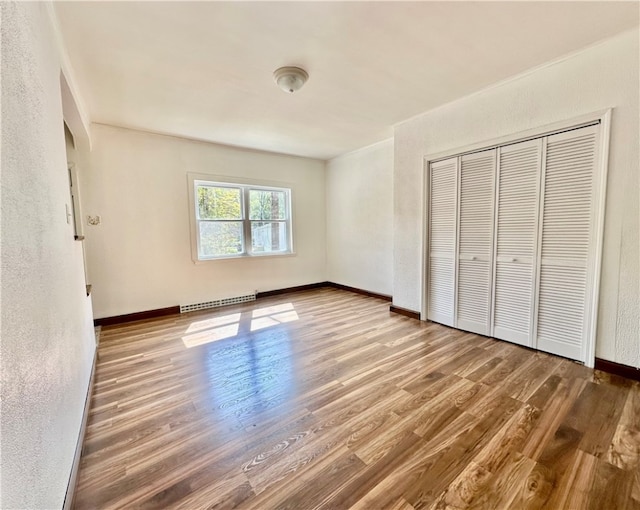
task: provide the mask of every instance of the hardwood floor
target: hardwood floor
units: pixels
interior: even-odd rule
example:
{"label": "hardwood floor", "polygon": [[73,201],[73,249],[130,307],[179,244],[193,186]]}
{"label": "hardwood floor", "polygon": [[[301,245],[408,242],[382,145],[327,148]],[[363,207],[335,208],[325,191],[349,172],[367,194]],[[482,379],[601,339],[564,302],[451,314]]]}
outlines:
{"label": "hardwood floor", "polygon": [[260,299],[253,303],[102,328],[94,391],[74,508],[129,508],[382,509],[640,509],[640,385],[552,356],[431,323],[423,323],[388,311],[388,302],[330,288]]}

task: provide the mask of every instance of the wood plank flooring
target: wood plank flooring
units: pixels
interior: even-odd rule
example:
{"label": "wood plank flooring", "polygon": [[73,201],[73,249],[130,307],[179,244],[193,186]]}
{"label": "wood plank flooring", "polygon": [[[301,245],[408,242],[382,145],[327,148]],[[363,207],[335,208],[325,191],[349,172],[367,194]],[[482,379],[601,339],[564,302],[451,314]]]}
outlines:
{"label": "wood plank flooring", "polygon": [[589,369],[573,362],[506,343],[389,313],[388,302],[336,289],[327,288],[266,298],[247,304],[102,328],[95,384],[75,501],[75,509],[147,508],[362,509],[640,509],[640,386],[634,382]]}

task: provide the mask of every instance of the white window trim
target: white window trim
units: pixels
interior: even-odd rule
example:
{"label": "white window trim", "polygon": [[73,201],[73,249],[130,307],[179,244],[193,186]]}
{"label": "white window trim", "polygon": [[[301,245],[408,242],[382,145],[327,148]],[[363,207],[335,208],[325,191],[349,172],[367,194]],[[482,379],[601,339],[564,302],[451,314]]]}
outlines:
{"label": "white window trim", "polygon": [[[196,264],[227,260],[256,259],[279,257],[288,257],[295,256],[294,245],[294,202],[295,192],[294,185],[290,183],[216,175],[195,173],[187,173],[191,249],[192,261]],[[208,184],[242,188],[242,195],[243,219],[233,221],[242,221],[243,227],[243,253],[235,255],[228,255],[200,258],[199,253],[199,244],[198,221],[196,215],[197,205],[195,189],[197,184]],[[288,238],[288,249],[279,252],[251,253],[250,235],[251,221],[249,217],[249,204],[248,197],[249,189],[257,189],[280,190],[288,192],[289,201],[287,205],[288,213],[286,221]]]}

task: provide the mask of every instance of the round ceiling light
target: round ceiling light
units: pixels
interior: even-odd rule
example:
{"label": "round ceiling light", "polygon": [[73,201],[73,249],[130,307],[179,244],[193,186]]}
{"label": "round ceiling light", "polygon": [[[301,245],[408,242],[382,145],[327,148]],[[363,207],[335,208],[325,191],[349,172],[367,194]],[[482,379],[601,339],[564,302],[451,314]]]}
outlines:
{"label": "round ceiling light", "polygon": [[284,92],[292,93],[300,89],[308,79],[309,77],[308,73],[303,69],[296,67],[281,67],[275,71],[273,75],[276,83]]}

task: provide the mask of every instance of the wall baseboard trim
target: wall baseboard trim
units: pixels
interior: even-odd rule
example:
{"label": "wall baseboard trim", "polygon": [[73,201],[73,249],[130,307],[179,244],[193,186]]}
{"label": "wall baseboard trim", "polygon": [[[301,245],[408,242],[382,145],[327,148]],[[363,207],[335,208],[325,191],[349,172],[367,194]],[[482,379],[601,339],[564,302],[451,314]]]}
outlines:
{"label": "wall baseboard trim", "polygon": [[320,282],[291,287],[260,292],[256,294],[256,299],[294,292],[304,291],[327,287],[330,283],[325,281],[326,282]]}
{"label": "wall baseboard trim", "polygon": [[[328,281],[314,283],[291,287],[260,292],[256,293],[256,299],[280,295],[290,293],[329,287],[334,288],[388,301],[393,301],[391,296],[348,286]],[[126,323],[141,320],[156,318],[180,313],[180,305],[175,306],[121,315],[94,319],[94,326],[106,326]],[[418,312],[413,312],[419,318]]]}
{"label": "wall baseboard trim", "polygon": [[390,312],[396,313],[415,319],[420,320],[420,313],[416,311],[411,310],[396,306],[392,305],[390,307]]}
{"label": "wall baseboard trim", "polygon": [[326,282],[326,286],[342,290],[348,291],[366,296],[380,299],[391,302],[392,300],[392,296],[378,293],[361,289],[340,284],[332,282]]}
{"label": "wall baseboard trim", "polygon": [[267,297],[294,292],[310,290],[329,287],[347,291],[370,297],[381,299],[387,301],[391,301],[392,297],[388,295],[378,293],[344,285],[338,283],[327,281],[316,283],[268,291],[258,292],[256,297],[258,298]]}
{"label": "wall baseboard trim", "polygon": [[78,478],[78,473],[88,421],[90,406],[93,394],[96,367],[98,355],[98,348],[96,344],[90,377],[89,384],[87,391],[80,430],[75,451],[71,472],[66,492],[63,506],[63,510],[70,510],[73,506]]}
{"label": "wall baseboard trim", "polygon": [[178,305],[170,307],[145,311],[109,317],[94,319],[94,326],[105,326],[118,324],[154,318],[170,315],[179,314],[181,309]]}
{"label": "wall baseboard trim", "polygon": [[595,357],[595,364],[594,368],[596,369],[633,380],[640,381],[640,370],[632,366],[621,364]]}

